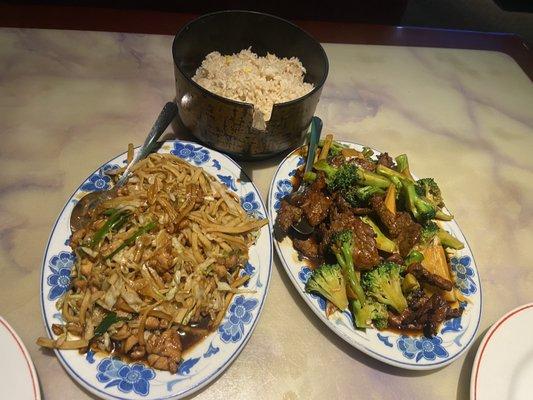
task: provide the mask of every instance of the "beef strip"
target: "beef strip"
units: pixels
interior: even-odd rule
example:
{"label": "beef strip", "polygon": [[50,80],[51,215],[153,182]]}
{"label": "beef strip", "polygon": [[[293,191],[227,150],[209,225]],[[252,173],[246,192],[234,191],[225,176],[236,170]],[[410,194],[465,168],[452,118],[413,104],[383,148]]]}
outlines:
{"label": "beef strip", "polygon": [[377,165],[382,165],[389,168],[394,168],[395,164],[393,160],[388,154],[386,151],[385,153],[381,153],[378,157]]}
{"label": "beef strip", "polygon": [[368,171],[374,172],[376,169],[376,163],[366,158],[361,158],[357,157],[349,160],[349,162],[354,164]]}
{"label": "beef strip", "polygon": [[404,260],[400,254],[398,253],[392,253],[387,259],[387,261],[390,261],[395,263],[399,265],[403,265],[404,264]]}
{"label": "beef strip", "polygon": [[408,266],[407,271],[416,277],[419,281],[424,282],[446,291],[450,291],[453,287],[453,285],[451,281],[429,271],[419,263],[414,263]]}
{"label": "beef strip", "polygon": [[319,247],[316,241],[313,237],[309,237],[308,239],[302,240],[294,238],[292,239],[293,246],[300,254],[307,258],[314,260],[320,259],[319,251]]}
{"label": "beef strip", "polygon": [[292,224],[300,220],[303,211],[299,208],[290,204],[288,201],[282,199],[280,208],[277,214],[275,226],[279,237],[284,237],[288,232]]}
{"label": "beef strip", "polygon": [[450,307],[446,301],[438,294],[433,294],[429,300],[431,312],[427,314],[427,318],[424,327],[424,333],[428,338],[438,333],[438,328],[441,323],[446,319],[447,311]]}
{"label": "beef strip", "polygon": [[453,318],[457,318],[461,316],[463,312],[464,309],[461,307],[457,308],[453,308],[449,307],[448,311],[447,309],[446,320]]}
{"label": "beef strip", "polygon": [[408,308],[400,314],[389,312],[389,326],[400,330],[408,329],[423,330],[425,335],[429,338],[438,332],[438,328],[442,322],[448,319],[458,317],[462,314],[463,308],[452,309],[448,303],[438,294],[433,294],[430,298],[425,294],[423,290],[419,289],[410,294],[408,300]]}
{"label": "beef strip", "polygon": [[327,216],[332,202],[330,198],[320,191],[309,190],[303,195],[305,199],[302,204],[301,207],[308,221],[311,226],[316,226],[320,224]]}
{"label": "beef strip", "polygon": [[330,164],[336,167],[339,167],[346,162],[346,157],[345,157],[341,154],[340,154],[331,158],[329,161]]}
{"label": "beef strip", "polygon": [[366,215],[373,211],[372,209],[364,207],[354,207],[349,204],[339,192],[337,192],[332,195],[333,204],[337,209],[337,211],[342,212],[351,212],[357,215]]}
{"label": "beef strip", "polygon": [[394,214],[387,209],[384,202],[384,196],[374,195],[370,200],[370,205],[375,212],[382,223],[386,228],[390,237],[397,240],[401,256],[404,257],[409,253],[413,246],[419,243],[421,231],[421,225],[414,221],[408,213],[399,211]]}
{"label": "beef strip", "polygon": [[400,255],[403,257],[406,257],[414,246],[420,241],[420,237],[422,228],[420,224],[412,222],[411,224],[404,226],[397,238]]}
{"label": "beef strip", "polygon": [[325,175],[325,174],[321,171],[317,173],[317,177],[309,187],[309,190],[314,191],[321,191],[325,189],[327,185]]}
{"label": "beef strip", "polygon": [[359,270],[367,270],[372,268],[378,264],[381,259],[376,246],[375,235],[371,227],[363,222],[359,217],[350,212],[339,212],[334,208],[330,214],[330,224],[329,229],[324,230],[321,245],[321,253],[325,253],[325,248],[329,245],[331,238],[335,233],[349,228],[353,234],[354,244],[352,253],[355,268]]}
{"label": "beef strip", "polygon": [[327,217],[332,201],[323,191],[326,187],[326,183],[324,174],[320,172],[314,182],[300,195],[293,195],[290,199],[291,204],[295,205],[301,208],[310,225],[312,226],[316,226],[322,222]]}
{"label": "beef strip", "polygon": [[396,238],[400,231],[399,226],[397,226],[398,212],[396,215],[389,211],[386,207],[384,201],[384,196],[375,195],[370,198],[369,204],[372,208],[382,223],[388,230],[389,234],[392,238]]}

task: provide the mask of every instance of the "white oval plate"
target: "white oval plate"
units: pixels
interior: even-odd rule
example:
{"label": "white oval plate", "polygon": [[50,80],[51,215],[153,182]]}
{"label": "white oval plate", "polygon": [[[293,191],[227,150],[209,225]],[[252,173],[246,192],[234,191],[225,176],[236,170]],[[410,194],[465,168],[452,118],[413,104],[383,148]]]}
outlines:
{"label": "white oval plate", "polygon": [[512,310],[497,321],[488,331],[479,347],[474,361],[470,387],[470,400],[522,400],[531,399],[531,385],[533,381],[533,342],[528,336],[533,327],[533,302]]}
{"label": "white oval plate", "polygon": [[[242,273],[251,274],[247,287],[253,289],[255,293],[237,295],[233,299],[219,328],[185,354],[176,374],[152,369],[140,364],[126,364],[117,359],[98,357],[90,351],[84,356],[75,351],[56,350],[56,355],[70,376],[93,394],[106,399],[131,399],[135,398],[158,399],[180,398],[198,390],[212,381],[226,369],[244,347],[257,323],[266,295],[271,274],[272,256],[271,224],[262,228],[257,243],[249,249],[249,261]],[[51,330],[51,324],[61,322],[61,316],[55,307],[55,303],[68,287],[70,282],[69,276],[74,257],[68,244],[70,235],[69,220],[73,207],[82,196],[91,191],[108,189],[110,179],[104,174],[106,170],[124,165],[126,158],[125,152],[106,163],[87,178],[66,203],[52,230],[43,261],[41,280],[41,296],[42,314],[49,337],[55,337]],[[173,154],[203,168],[239,195],[243,207],[247,212],[257,215],[266,216],[266,210],[257,189],[233,160],[222,154],[194,143],[182,141],[170,141],[164,143],[159,152]]]}
{"label": "white oval plate", "polygon": [[[480,319],[482,304],[481,288],[478,274],[471,251],[458,225],[453,221],[446,224],[446,229],[465,244],[465,248],[457,253],[451,260],[451,266],[456,278],[456,284],[463,294],[470,300],[462,316],[445,322],[437,336],[431,338],[402,335],[388,331],[380,331],[373,329],[363,331],[354,329],[349,312],[336,312],[327,319],[325,312],[326,303],[322,298],[305,292],[304,288],[311,271],[305,261],[299,260],[290,238],[285,238],[281,243],[274,239],[275,247],[286,272],[298,292],[317,316],[334,332],[351,345],[372,357],[394,366],[407,369],[418,370],[435,369],[446,365],[458,358],[471,344],[477,331]],[[271,220],[275,222],[281,199],[292,191],[291,179],[297,168],[305,162],[298,149],[288,155],[279,166],[272,180],[268,198],[268,208]],[[354,143],[341,142],[353,148],[362,151],[362,146]]]}
{"label": "white oval plate", "polygon": [[28,400],[32,399],[37,400],[41,399],[39,384],[36,372],[33,363],[25,346],[20,338],[4,318],[0,317],[0,353],[2,357],[2,361],[0,364],[0,398],[7,399],[13,399]]}

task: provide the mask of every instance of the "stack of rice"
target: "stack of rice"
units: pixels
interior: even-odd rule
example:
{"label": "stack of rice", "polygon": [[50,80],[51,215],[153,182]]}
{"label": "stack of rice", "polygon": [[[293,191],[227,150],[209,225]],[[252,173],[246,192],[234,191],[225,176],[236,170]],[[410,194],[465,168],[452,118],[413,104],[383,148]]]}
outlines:
{"label": "stack of rice", "polygon": [[295,57],[289,58],[279,58],[275,55],[271,54],[261,57],[254,53],[249,48],[231,56],[223,55],[216,51],[208,54],[192,79],[207,90],[219,95],[230,99],[253,104],[255,113],[259,112],[262,121],[268,121],[271,116],[273,103],[282,103],[302,97],[313,89],[313,85],[304,82],[305,69],[299,59]]}

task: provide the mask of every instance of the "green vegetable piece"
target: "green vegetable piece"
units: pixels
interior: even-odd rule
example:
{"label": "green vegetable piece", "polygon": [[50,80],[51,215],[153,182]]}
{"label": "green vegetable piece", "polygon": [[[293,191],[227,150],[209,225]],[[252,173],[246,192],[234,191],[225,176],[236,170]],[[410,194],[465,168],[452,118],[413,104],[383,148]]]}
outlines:
{"label": "green vegetable piece", "polygon": [[331,165],[325,160],[319,160],[314,165],[314,170],[325,172],[328,188],[332,191],[340,190],[343,191],[349,191],[354,185],[365,186],[372,186],[383,189],[387,189],[390,185],[391,181],[385,177],[358,167],[357,165],[351,163],[347,163],[337,167]]}
{"label": "green vegetable piece", "polygon": [[134,244],[136,239],[146,233],[155,228],[158,225],[154,222],[150,222],[133,233],[131,237],[127,238],[120,246],[111,253],[104,258],[107,259],[111,258],[119,252],[125,248]]}
{"label": "green vegetable piece", "polygon": [[423,227],[421,234],[421,242],[423,245],[427,245],[431,243],[436,236],[439,238],[440,242],[443,246],[459,250],[464,248],[464,244],[445,230],[441,228],[433,221],[428,221]]}
{"label": "green vegetable piece", "polygon": [[[343,148],[347,148],[347,146],[341,144],[341,143],[334,141],[332,141],[328,154],[328,159],[330,159],[340,154],[341,154]],[[322,148],[324,144],[324,139],[323,139],[319,141],[319,147]]]}
{"label": "green vegetable piece", "polygon": [[419,195],[424,196],[431,202],[438,207],[444,207],[444,202],[442,196],[441,191],[439,187],[433,178],[421,178],[416,183],[416,190]]}
{"label": "green vegetable piece", "polygon": [[362,280],[362,285],[365,290],[367,295],[373,298],[377,301],[394,309],[399,313],[403,312],[407,306],[407,301],[402,292],[401,285],[401,278],[400,274],[401,268],[398,264],[387,261],[382,263],[374,269],[364,274]]}
{"label": "green vegetable piece", "polygon": [[406,274],[402,282],[401,289],[402,287],[402,292],[406,295],[410,293],[414,290],[420,288],[420,285],[418,281],[415,276],[410,273]]}
{"label": "green vegetable piece", "polygon": [[396,178],[403,184],[403,182],[407,180],[406,176],[405,176],[399,172],[380,164],[376,166],[376,173],[380,175],[389,179]]}
{"label": "green vegetable piece", "polygon": [[[438,206],[434,204],[424,196],[419,193],[416,188],[415,183],[399,172],[382,165],[378,165],[376,169],[377,173],[397,182],[400,182],[406,205],[406,207],[417,220],[421,222],[425,222],[435,218],[439,210]],[[440,212],[439,215],[444,213]]]}
{"label": "green vegetable piece", "polygon": [[415,187],[413,183],[409,181],[404,181],[406,182],[402,182],[407,207],[418,221],[423,222],[428,221],[435,218],[437,210],[436,206],[435,206],[424,197],[420,196],[416,193]]}
{"label": "green vegetable piece", "polygon": [[424,178],[420,179],[416,182],[415,189],[418,195],[422,197],[432,204],[436,209],[435,218],[441,220],[449,221],[453,219],[453,215],[446,214],[441,210],[444,206],[444,202],[442,196],[441,191],[439,187],[433,178]]}
{"label": "green vegetable piece", "polygon": [[[92,248],[96,247],[104,238],[109,232],[115,230],[119,230],[124,224],[127,220],[130,214],[128,211],[113,210],[108,219],[101,228],[97,231],[95,233],[89,242],[89,246]],[[107,214],[104,212],[105,215],[109,215]]]}
{"label": "green vegetable piece", "polygon": [[436,223],[432,221],[429,221],[424,224],[421,232],[420,243],[423,245],[429,245],[437,234],[439,229],[439,227]]}
{"label": "green vegetable piece", "polygon": [[445,247],[453,248],[454,249],[459,250],[464,248],[464,244],[459,240],[451,235],[450,233],[445,230],[441,228],[439,228],[437,234],[440,240],[441,244]]}
{"label": "green vegetable piece", "polygon": [[360,283],[360,273],[355,270],[353,260],[353,248],[354,244],[352,230],[343,230],[333,235],[330,244],[330,250],[335,256],[343,271],[350,289],[356,297],[360,304],[364,305],[366,301],[366,297]]}
{"label": "green vegetable piece", "polygon": [[345,310],[348,306],[348,301],[346,291],[346,286],[343,274],[341,268],[335,264],[332,265],[324,264],[314,270],[311,276],[308,280],[305,287],[305,291],[309,293],[314,293],[323,297],[332,303],[341,310]]}
{"label": "green vegetable piece", "polygon": [[315,173],[311,171],[307,171],[303,176],[303,178],[304,182],[309,183],[311,183],[315,181],[317,177],[316,173]]}
{"label": "green vegetable piece", "polygon": [[409,180],[414,181],[409,168],[409,163],[408,158],[406,154],[401,154],[395,158],[397,171],[398,171],[409,179]]}
{"label": "green vegetable piece", "polygon": [[362,216],[361,220],[370,226],[373,230],[377,237],[375,238],[378,249],[390,253],[394,253],[398,251],[396,243],[387,237],[385,235],[375,223],[367,216]]}
{"label": "green vegetable piece", "polygon": [[367,205],[371,197],[376,194],[383,194],[386,192],[381,188],[373,186],[363,186],[361,187],[353,186],[347,190],[341,192],[344,198],[351,206],[356,207],[362,207]]}
{"label": "green vegetable piece", "polygon": [[95,328],[94,333],[94,337],[97,337],[102,335],[114,324],[118,322],[127,320],[127,318],[122,317],[118,317],[115,312],[109,312],[104,318],[99,325]]}
{"label": "green vegetable piece", "polygon": [[414,263],[420,263],[424,260],[424,255],[420,252],[416,250],[411,250],[405,259],[405,265],[408,266]]}
{"label": "green vegetable piece", "polygon": [[362,153],[364,156],[365,157],[369,159],[374,155],[374,151],[370,148],[365,146],[366,147],[363,147]]}
{"label": "green vegetable piece", "polygon": [[371,323],[378,329],[385,329],[388,325],[388,312],[386,306],[380,303],[372,301],[367,299],[367,301],[363,307],[357,300],[351,300],[350,305],[353,321],[356,328],[363,329],[371,327]]}

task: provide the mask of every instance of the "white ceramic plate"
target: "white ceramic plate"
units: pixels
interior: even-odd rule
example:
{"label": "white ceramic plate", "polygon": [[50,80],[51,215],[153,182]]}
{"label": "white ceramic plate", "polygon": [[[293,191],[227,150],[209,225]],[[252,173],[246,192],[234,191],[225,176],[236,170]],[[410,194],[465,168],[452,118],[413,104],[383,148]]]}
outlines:
{"label": "white ceramic plate", "polygon": [[[84,356],[75,351],[55,350],[59,360],[72,378],[97,396],[108,399],[131,399],[135,398],[158,399],[179,398],[191,394],[211,382],[226,369],[244,347],[256,325],[265,300],[271,273],[272,257],[271,225],[262,227],[257,243],[249,250],[249,262],[242,273],[251,275],[247,287],[256,293],[235,295],[219,328],[185,354],[176,374],[152,369],[140,364],[126,364],[117,359],[99,357],[90,351]],[[80,198],[89,191],[108,189],[110,179],[104,174],[106,170],[124,165],[126,157],[125,153],[106,163],[87,178],[66,203],[53,228],[44,256],[41,280],[41,297],[42,313],[48,335],[52,338],[51,324],[61,322],[61,316],[55,307],[56,300],[68,289],[70,282],[69,274],[75,259],[68,244],[70,235],[69,220],[73,207]],[[181,141],[169,141],[160,148],[159,153],[171,153],[203,168],[239,195],[243,209],[252,214],[266,216],[266,210],[257,189],[242,172],[239,166],[227,156],[193,143]]]}
{"label": "white ceramic plate", "polygon": [[[373,329],[363,331],[354,329],[349,312],[336,312],[327,319],[325,312],[326,303],[322,298],[305,292],[304,288],[311,271],[306,262],[298,259],[298,255],[289,238],[285,238],[282,242],[274,241],[277,252],[288,275],[298,292],[317,316],[334,332],[351,345],[369,355],[388,364],[402,368],[417,370],[438,368],[448,364],[456,359],[471,345],[478,328],[482,306],[481,288],[477,269],[470,249],[458,225],[453,221],[446,224],[445,228],[465,244],[465,248],[457,253],[451,260],[451,266],[456,278],[456,284],[463,294],[470,300],[462,316],[445,322],[437,335],[431,338],[402,335],[388,331],[380,331]],[[291,179],[297,168],[306,161],[299,154],[299,150],[295,150],[282,161],[273,178],[268,196],[268,209],[273,222],[276,218],[281,199],[292,191]],[[362,145],[346,142],[342,143],[361,151]]]}
{"label": "white ceramic plate", "polygon": [[498,320],[488,331],[479,347],[475,358],[471,377],[470,394],[471,400],[528,400],[533,398],[531,386],[533,382],[533,342],[530,335],[533,325],[533,302],[519,307],[511,311]]}
{"label": "white ceramic plate", "polygon": [[41,400],[38,378],[34,366],[27,350],[20,338],[6,320],[0,317],[0,352],[2,359],[0,366],[0,398],[4,399],[37,400]]}

